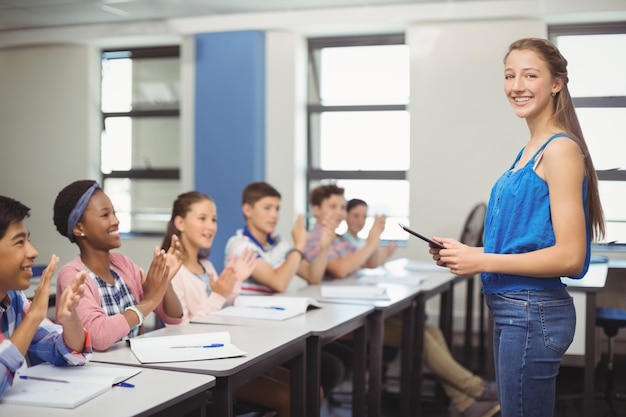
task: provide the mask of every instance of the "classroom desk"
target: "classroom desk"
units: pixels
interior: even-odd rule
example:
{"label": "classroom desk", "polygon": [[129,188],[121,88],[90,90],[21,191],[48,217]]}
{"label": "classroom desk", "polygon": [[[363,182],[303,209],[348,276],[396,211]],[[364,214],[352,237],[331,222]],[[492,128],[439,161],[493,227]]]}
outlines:
{"label": "classroom desk", "polygon": [[[208,360],[142,364],[135,357],[126,342],[118,342],[105,352],[94,352],[91,361],[181,372],[212,375],[216,377],[216,386],[212,389],[213,397],[212,415],[233,417],[234,390],[240,385],[289,361],[290,369],[291,415],[302,417],[305,413],[305,404],[304,361],[308,330],[288,327],[278,328],[268,336],[267,328],[259,327],[231,326],[228,330],[233,344],[248,354],[242,357]],[[191,334],[209,332],[224,331],[223,326],[203,324],[184,324],[182,325],[171,325],[138,337],[146,337]]]}
{"label": "classroom desk", "polygon": [[[307,416],[319,416],[321,407],[319,391],[320,385],[321,355],[322,346],[348,334],[353,333],[354,354],[352,358],[353,380],[352,416],[365,416],[365,385],[366,351],[365,326],[369,315],[375,309],[371,306],[365,305],[352,305],[321,302],[322,308],[310,310],[304,314],[280,321],[214,316],[208,316],[202,320],[210,320],[213,324],[263,327],[273,332],[278,328],[290,327],[304,329],[310,332],[307,339],[306,368]],[[286,296],[297,296],[291,292],[290,294],[276,294],[275,297]]]}
{"label": "classroom desk", "polygon": [[[147,416],[172,417],[185,415],[190,412],[196,411],[195,415],[204,417],[206,413],[206,391],[215,385],[215,376],[196,374],[191,375],[186,373],[151,369],[143,369],[140,373],[127,380],[136,386],[131,388],[114,387],[109,391],[90,400],[73,409],[67,409],[5,404],[0,404],[0,415],[5,416],[36,417],[44,416],[49,417],[82,417],[87,416],[96,417],[113,416],[117,417],[136,416],[140,417]],[[104,365],[90,362],[89,366],[102,366]]]}
{"label": "classroom desk", "polygon": [[[436,294],[441,294],[450,289],[455,277],[446,272],[427,272],[419,285],[403,285],[400,279],[404,273],[407,282],[414,282],[415,272],[407,271],[402,272],[386,271],[380,276],[378,285],[386,287],[389,298],[384,300],[359,300],[343,299],[331,300],[335,303],[368,305],[375,308],[369,317],[370,325],[368,411],[368,416],[379,416],[381,411],[382,367],[384,327],[384,320],[401,312],[403,319],[403,334],[401,350],[401,377],[400,410],[402,416],[417,416],[413,410],[421,395],[421,363],[413,360],[418,354],[416,350],[422,342],[422,337],[414,337],[423,333],[424,320],[418,323],[420,317],[425,318],[425,301]],[[294,295],[305,296],[321,300],[321,285],[310,285],[295,292]],[[323,283],[326,285],[353,285],[361,282],[357,276]],[[418,399],[414,397],[419,390]],[[416,387],[412,382],[420,384]],[[323,300],[327,302],[332,302],[328,299]]]}

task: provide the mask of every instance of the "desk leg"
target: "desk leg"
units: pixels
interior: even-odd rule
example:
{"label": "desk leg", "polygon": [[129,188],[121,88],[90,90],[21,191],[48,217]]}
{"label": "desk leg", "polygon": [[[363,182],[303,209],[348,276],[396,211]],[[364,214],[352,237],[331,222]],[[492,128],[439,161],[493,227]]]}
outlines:
{"label": "desk leg", "polygon": [[464,343],[465,344],[464,351],[464,360],[466,365],[470,363],[472,346],[473,323],[474,301],[474,292],[476,276],[472,276],[466,280],[466,303]]}
{"label": "desk leg", "polygon": [[595,350],[596,346],[595,334],[596,330],[596,292],[586,292],[586,327],[585,331],[586,337],[585,345],[584,386],[584,391],[583,408],[585,417],[592,417],[594,412],[593,408],[595,387],[594,386],[595,368],[596,354]]}
{"label": "desk leg", "polygon": [[[320,415],[320,394],[321,378],[320,374],[321,370],[321,342],[319,337],[308,337],[306,344],[306,378],[301,381],[306,381],[307,401],[306,399],[307,409],[307,415],[312,417]],[[295,410],[292,409],[292,415],[296,416],[301,414],[294,413]]]}
{"label": "desk leg", "polygon": [[368,416],[373,417],[378,417],[381,413],[381,400],[382,378],[382,369],[383,327],[383,317],[381,311],[375,311],[370,317],[371,328],[369,368],[368,409]]}
{"label": "desk leg", "polygon": [[399,411],[401,417],[412,417],[411,403],[414,393],[411,388],[412,384],[412,373],[415,365],[414,363],[416,359],[414,348],[416,335],[414,332],[415,328],[416,303],[414,301],[410,307],[404,310],[402,320],[402,344],[400,352],[401,356],[400,381],[400,404]]}
{"label": "desk leg", "polygon": [[213,396],[212,395],[213,401],[212,405],[213,415],[228,417],[233,417],[234,413],[233,395],[234,389],[228,377],[218,377],[216,380],[216,385],[212,388]]}
{"label": "desk leg", "polygon": [[[290,381],[290,407],[292,416],[304,416],[306,411],[306,383],[307,379],[305,373],[305,355],[307,358],[306,348],[304,353],[298,355],[289,361]],[[319,415],[319,382],[318,387],[317,402],[318,406],[316,415]]]}
{"label": "desk leg", "polygon": [[362,326],[353,332],[354,349],[354,355],[352,359],[353,384],[352,413],[353,417],[361,417],[365,416],[365,402],[366,352],[367,344],[365,330],[365,326]]}
{"label": "desk leg", "polygon": [[423,338],[426,316],[426,300],[423,295],[419,295],[416,299],[414,335],[414,345],[413,350],[415,360],[413,362],[413,375],[412,382],[409,387],[412,387],[412,416],[417,417],[422,417],[422,406],[421,401],[423,377],[423,351],[424,349]]}

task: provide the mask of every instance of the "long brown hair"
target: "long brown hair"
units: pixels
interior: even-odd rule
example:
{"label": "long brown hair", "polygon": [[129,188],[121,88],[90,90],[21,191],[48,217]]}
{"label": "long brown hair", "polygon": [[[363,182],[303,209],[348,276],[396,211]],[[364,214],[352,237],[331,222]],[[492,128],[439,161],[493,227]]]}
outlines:
{"label": "long brown hair", "polygon": [[548,40],[537,38],[526,38],[515,41],[511,44],[505,56],[504,61],[513,50],[529,50],[535,52],[547,65],[553,78],[562,80],[563,88],[554,96],[554,113],[552,117],[553,121],[565,131],[578,145],[583,155],[586,173],[588,179],[587,200],[587,208],[591,229],[592,239],[604,237],[605,233],[604,216],[599,196],[597,175],[582,131],[568,87],[567,61],[561,54],[555,45]]}
{"label": "long brown hair", "polygon": [[[179,195],[175,201],[174,201],[170,220],[169,220],[161,246],[166,251],[170,248],[172,234],[176,234],[181,239],[180,232],[175,225],[175,218],[178,216],[184,218],[191,209],[191,206],[196,203],[208,200],[213,202],[213,199],[207,195],[196,191],[191,191]],[[199,251],[198,256],[199,259],[208,257],[209,253],[209,249]]]}

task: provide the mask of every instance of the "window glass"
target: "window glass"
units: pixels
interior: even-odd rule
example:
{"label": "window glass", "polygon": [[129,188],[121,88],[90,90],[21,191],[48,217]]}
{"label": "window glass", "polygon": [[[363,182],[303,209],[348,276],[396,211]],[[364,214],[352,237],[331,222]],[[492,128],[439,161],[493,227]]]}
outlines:
{"label": "window glass", "polygon": [[599,181],[599,190],[606,222],[606,242],[613,242],[626,243],[626,182],[622,181]]}
{"label": "window glass", "polygon": [[626,96],[626,90],[626,38],[626,34],[608,34],[600,35],[558,36],[558,47],[568,62],[569,87],[572,97]]}
{"label": "window glass", "polygon": [[320,152],[321,158],[319,167],[324,170],[407,170],[409,166],[409,113],[405,111],[343,112],[325,112],[319,115]]}
{"label": "window glass", "polygon": [[624,132],[626,132],[626,108],[615,108],[603,107],[597,108],[589,107],[577,108],[577,114],[596,169],[597,170],[605,170],[618,168],[622,169],[626,169],[626,140],[624,140]]}
{"label": "window glass", "polygon": [[166,180],[154,180],[119,178],[109,178],[104,181],[103,189],[110,198],[115,208],[117,216],[120,222],[119,229],[121,233],[133,232],[138,233],[157,233],[161,234],[165,232],[166,225],[170,217],[171,205],[180,192],[178,181]]}
{"label": "window glass", "polygon": [[321,100],[324,105],[345,104],[365,104],[408,103],[409,91],[409,60],[408,47],[404,45],[376,45],[372,46],[330,47],[321,50],[320,90]]}

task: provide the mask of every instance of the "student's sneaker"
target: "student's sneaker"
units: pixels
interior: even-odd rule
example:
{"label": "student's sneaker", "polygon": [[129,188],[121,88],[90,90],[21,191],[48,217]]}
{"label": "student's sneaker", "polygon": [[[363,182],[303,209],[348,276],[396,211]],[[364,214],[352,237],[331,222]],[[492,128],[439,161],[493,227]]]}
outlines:
{"label": "student's sneaker", "polygon": [[500,410],[500,406],[498,401],[482,401],[474,400],[468,408],[459,414],[462,417],[492,417],[496,415]]}
{"label": "student's sneaker", "polygon": [[480,396],[476,398],[477,401],[498,400],[498,396],[497,387],[495,381],[491,381],[483,380],[483,392]]}

